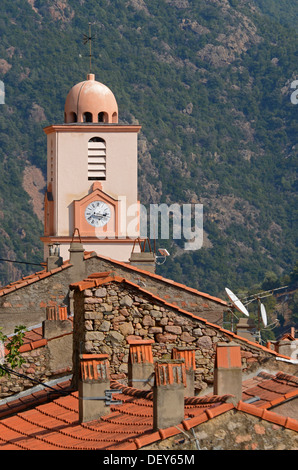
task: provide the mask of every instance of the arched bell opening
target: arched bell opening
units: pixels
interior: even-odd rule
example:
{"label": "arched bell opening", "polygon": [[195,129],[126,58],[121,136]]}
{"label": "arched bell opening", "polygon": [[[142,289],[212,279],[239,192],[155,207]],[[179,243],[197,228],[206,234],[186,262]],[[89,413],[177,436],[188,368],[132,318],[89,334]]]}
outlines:
{"label": "arched bell opening", "polygon": [[83,122],[93,122],[93,116],[91,112],[87,112],[83,113]]}
{"label": "arched bell opening", "polygon": [[98,114],[98,122],[101,123],[108,123],[108,114],[105,112],[101,112],[99,113]]}

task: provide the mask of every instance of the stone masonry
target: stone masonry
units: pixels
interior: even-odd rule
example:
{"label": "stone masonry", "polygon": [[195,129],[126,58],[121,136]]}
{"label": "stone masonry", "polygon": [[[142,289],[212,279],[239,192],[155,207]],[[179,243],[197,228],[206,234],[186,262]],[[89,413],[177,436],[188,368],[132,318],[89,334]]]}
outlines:
{"label": "stone masonry", "polygon": [[2,399],[21,392],[37,385],[37,383],[30,380],[30,378],[42,382],[47,382],[51,376],[51,372],[49,368],[49,351],[47,347],[42,347],[22,354],[25,361],[23,365],[15,370],[18,374],[22,374],[24,377],[17,377],[13,374],[0,377],[0,399]]}
{"label": "stone masonry", "polygon": [[[43,338],[22,346],[20,350],[24,363],[19,367],[15,369],[13,373],[0,377],[0,399],[4,399],[11,396],[36,386],[42,383],[46,383],[72,374],[72,349],[73,345],[72,330],[72,322],[68,320],[59,322],[52,321],[54,327],[52,332],[49,327],[43,331]],[[56,323],[61,323],[58,327]]]}
{"label": "stone masonry", "polygon": [[226,303],[221,300],[174,282],[122,263],[100,257],[94,253],[83,256],[82,261],[77,266],[72,258],[72,264],[66,261],[61,267],[48,271],[42,271],[34,275],[28,276],[17,282],[0,289],[0,326],[5,334],[12,334],[16,325],[24,325],[28,328],[42,322],[45,318],[46,306],[63,304],[68,306],[68,312],[73,313],[71,293],[68,288],[70,284],[80,281],[93,273],[112,271],[134,282],[154,294],[158,295],[168,301],[207,319],[213,323],[222,324],[223,312],[226,308]]}
{"label": "stone masonry", "polygon": [[[152,348],[154,360],[160,359],[171,358],[173,347],[185,346],[195,348],[196,367],[195,376],[195,385],[198,392],[203,391],[208,385],[213,383],[214,355],[216,342],[228,342],[233,339],[227,331],[198,318],[193,315],[180,312],[134,286],[126,282],[112,282],[96,288],[88,288],[81,291],[74,284],[74,307],[75,311],[74,324],[74,363],[76,364],[79,353],[98,353],[109,354],[110,360],[112,377],[118,380],[124,380],[128,371],[129,345],[126,338],[133,336],[154,341]],[[275,359],[269,352],[239,339],[241,344],[243,372],[251,370],[255,367]]]}

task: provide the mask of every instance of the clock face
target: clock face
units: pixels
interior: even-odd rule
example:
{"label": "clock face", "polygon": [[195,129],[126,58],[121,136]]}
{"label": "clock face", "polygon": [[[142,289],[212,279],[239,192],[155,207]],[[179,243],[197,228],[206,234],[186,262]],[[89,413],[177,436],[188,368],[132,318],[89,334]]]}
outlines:
{"label": "clock face", "polygon": [[110,219],[111,215],[111,211],[108,205],[102,201],[97,200],[92,202],[86,207],[85,212],[85,217],[87,222],[91,225],[95,227],[101,227],[107,224]]}

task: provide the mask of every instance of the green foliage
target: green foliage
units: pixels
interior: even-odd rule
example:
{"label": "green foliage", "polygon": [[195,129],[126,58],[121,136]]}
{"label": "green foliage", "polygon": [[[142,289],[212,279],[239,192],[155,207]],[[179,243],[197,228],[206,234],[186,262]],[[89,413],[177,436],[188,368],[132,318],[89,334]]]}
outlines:
{"label": "green foliage", "polygon": [[295,292],[290,302],[290,307],[292,311],[292,319],[294,324],[298,324],[298,291],[296,292]]}
{"label": "green foliage", "polygon": [[0,341],[2,341],[8,351],[5,357],[4,368],[0,367],[0,376],[9,374],[5,367],[8,365],[10,369],[15,369],[20,367],[26,360],[21,356],[20,352],[20,348],[24,343],[23,339],[27,330],[25,326],[20,325],[15,327],[14,335],[9,338],[1,331],[2,327],[0,329]]}

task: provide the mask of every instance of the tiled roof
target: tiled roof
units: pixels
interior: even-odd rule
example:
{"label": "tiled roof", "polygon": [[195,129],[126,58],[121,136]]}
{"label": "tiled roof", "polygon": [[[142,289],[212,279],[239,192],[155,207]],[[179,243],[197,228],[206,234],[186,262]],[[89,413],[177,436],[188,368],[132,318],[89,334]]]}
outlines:
{"label": "tiled roof", "polygon": [[[153,417],[152,392],[143,391],[124,386],[117,382],[111,382],[111,388],[119,389],[119,393],[114,394],[115,400],[121,400],[123,404],[110,406],[110,413],[97,420],[80,424],[78,420],[78,395],[76,391],[66,396],[62,396],[50,402],[22,412],[17,412],[12,416],[4,418],[0,421],[0,450],[41,450],[74,449],[83,450],[112,449],[135,450],[148,444],[180,433],[190,426],[192,420],[200,415],[201,419],[213,417],[230,409],[234,406],[225,402],[229,396],[220,397],[216,396],[186,400],[185,405],[185,419],[180,426],[181,431],[174,426],[167,429],[154,432],[152,427]],[[18,411],[15,407],[13,411]]]}
{"label": "tiled roof", "polygon": [[23,277],[19,280],[11,283],[3,287],[0,287],[0,297],[4,295],[8,294],[21,288],[36,282],[50,276],[67,268],[71,267],[70,261],[65,261],[62,266],[51,270],[52,271],[46,271],[46,269],[39,271],[27,276]]}
{"label": "tiled roof", "polygon": [[[36,327],[31,329],[25,332],[25,334],[23,338],[23,344],[20,346],[19,351],[20,353],[24,353],[38,348],[46,345],[47,344],[47,340],[43,337],[42,330],[42,326],[38,326]],[[10,338],[14,335],[10,335],[9,334],[8,339],[6,345],[10,340]],[[5,353],[6,355],[9,351],[5,348]]]}
{"label": "tiled roof", "polygon": [[49,385],[49,388],[43,386],[38,386],[26,392],[22,392],[16,396],[14,396],[4,399],[0,403],[0,419],[3,419],[4,417],[13,415],[20,412],[44,403],[47,403],[49,400],[66,393],[68,390],[72,391],[71,382],[71,378],[63,379],[58,383]]}
{"label": "tiled roof", "polygon": [[[38,326],[32,328],[25,332],[25,334],[23,338],[23,344],[19,349],[19,353],[24,353],[38,348],[44,346],[50,341],[43,337],[42,325],[36,325]],[[73,321],[73,317],[69,315],[68,320],[72,322]],[[68,333],[64,333],[63,336],[65,336],[73,333],[72,332]],[[9,342],[11,336],[14,336],[9,334],[8,339]],[[5,348],[5,355],[8,352]]]}
{"label": "tiled roof", "polygon": [[253,415],[262,419],[284,427],[287,429],[290,429],[298,433],[298,421],[289,417],[286,417],[270,411],[258,407],[252,404],[250,404],[240,401],[237,406],[237,409],[246,413]]}
{"label": "tiled roof", "polygon": [[[111,388],[120,392],[114,394],[114,400],[121,400],[122,404],[110,405],[110,412],[99,420],[82,423],[78,422],[78,395],[76,391],[49,402],[21,412],[15,407],[10,410],[15,414],[8,417],[2,417],[0,424],[0,450],[120,450],[136,450],[153,443],[185,432],[234,408],[233,404],[228,402],[229,396],[217,396],[185,398],[185,414],[184,419],[179,425],[156,431],[153,430],[153,411],[152,392],[130,388],[112,380]],[[257,407],[251,404],[239,402],[235,409],[261,418],[297,432],[298,428],[297,421]]]}
{"label": "tiled roof", "polygon": [[[88,252],[84,251],[84,259],[87,260],[94,257],[107,261],[117,266],[117,265],[132,271],[140,273],[158,280],[168,285],[172,285],[180,288],[225,306],[228,304],[223,300],[192,288],[161,276],[141,269],[130,264],[122,262],[96,254],[95,252]],[[63,262],[62,266],[48,271],[45,269],[24,277],[17,281],[0,288],[0,297],[21,288],[57,273],[72,266],[69,260]]]}
{"label": "tiled roof", "polygon": [[255,406],[259,408],[268,409],[281,403],[284,401],[298,396],[298,377],[283,373],[284,372],[279,372],[275,375],[264,372],[261,373],[248,380],[243,382],[243,391],[242,400],[245,401],[252,399]]}

